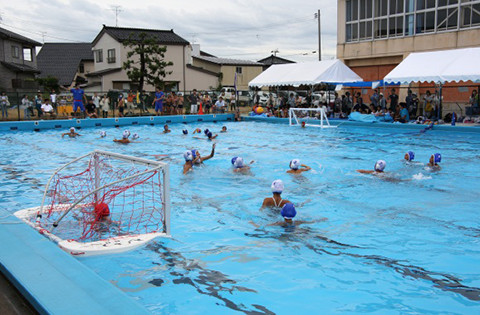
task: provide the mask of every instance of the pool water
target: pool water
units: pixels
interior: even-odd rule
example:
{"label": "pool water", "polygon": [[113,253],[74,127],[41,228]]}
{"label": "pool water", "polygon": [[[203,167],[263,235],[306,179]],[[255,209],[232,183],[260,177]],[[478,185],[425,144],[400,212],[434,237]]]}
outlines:
{"label": "pool water", "polygon": [[[171,125],[172,133],[163,135],[161,126],[136,126],[129,129],[140,134],[139,142],[126,145],[112,143],[113,136],[121,137],[122,129],[106,128],[108,136],[101,140],[98,129],[80,129],[81,138],[60,138],[61,131],[2,133],[0,137],[0,202],[3,212],[13,213],[17,210],[39,205],[45,184],[54,169],[82,154],[98,149],[154,159],[156,154],[171,165],[172,239],[159,239],[132,252],[78,259],[156,314],[305,314],[309,313],[438,314],[480,314],[480,233],[478,209],[480,134],[430,131],[424,133],[391,129],[354,127],[343,125],[335,129],[302,128],[259,122],[227,122],[228,132],[217,137],[216,156],[187,175],[182,175],[183,151],[196,148],[204,155],[210,154],[212,142],[190,134],[197,127],[218,132],[223,124],[208,123]],[[282,179],[286,185],[282,197],[296,204],[298,220],[316,221],[293,228],[267,225],[282,219],[277,211],[260,209],[263,199],[271,196],[270,185],[274,179]],[[376,159],[386,160],[388,176],[384,178],[356,173],[355,169],[372,169]],[[247,162],[253,161],[250,174],[233,174],[230,159],[240,155]],[[287,175],[289,160],[298,158],[313,169],[300,175]],[[435,172],[425,167],[430,155],[437,152],[442,153],[441,170]],[[404,164],[403,155],[410,150],[415,152],[418,163]],[[182,135],[182,128],[190,129],[189,136]]]}

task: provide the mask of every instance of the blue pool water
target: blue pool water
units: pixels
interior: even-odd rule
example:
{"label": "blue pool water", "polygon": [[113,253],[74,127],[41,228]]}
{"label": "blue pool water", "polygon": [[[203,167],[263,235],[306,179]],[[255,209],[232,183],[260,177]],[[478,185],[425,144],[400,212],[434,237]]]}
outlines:
{"label": "blue pool water", "polygon": [[[424,133],[388,129],[341,126],[336,129],[324,130],[258,122],[227,122],[228,134],[218,134],[216,156],[187,176],[182,175],[183,150],[196,148],[204,155],[209,154],[212,142],[193,138],[191,133],[196,127],[219,131],[222,124],[208,123],[171,125],[172,133],[164,135],[160,126],[136,126],[129,129],[142,137],[137,144],[119,145],[112,142],[113,136],[120,137],[123,129],[107,128],[108,137],[100,140],[99,129],[81,129],[82,138],[61,139],[59,130],[0,134],[0,204],[3,216],[21,209],[39,205],[45,184],[54,169],[79,155],[98,149],[151,158],[158,154],[166,154],[165,159],[171,166],[172,238],[157,240],[142,248],[127,253],[79,259],[85,264],[156,314],[288,314],[292,313],[457,314],[480,314],[480,229],[478,222],[480,135],[471,133],[451,133],[435,130]],[[315,223],[292,228],[266,226],[282,218],[273,211],[259,211],[263,198],[271,196],[270,185],[277,178],[285,182],[283,197],[297,204],[298,220],[320,220]],[[440,152],[443,156],[441,171],[433,172],[421,164],[407,165],[401,161],[407,150],[415,151],[418,162],[426,163],[431,153]],[[376,159],[385,159],[391,180],[356,173],[355,169],[372,169]],[[251,175],[233,174],[230,161],[233,156],[241,156],[247,161],[254,160]],[[301,176],[287,175],[288,162],[296,157],[313,169]],[[183,137],[181,129],[187,127],[191,132]],[[257,229],[249,221],[261,226]]]}

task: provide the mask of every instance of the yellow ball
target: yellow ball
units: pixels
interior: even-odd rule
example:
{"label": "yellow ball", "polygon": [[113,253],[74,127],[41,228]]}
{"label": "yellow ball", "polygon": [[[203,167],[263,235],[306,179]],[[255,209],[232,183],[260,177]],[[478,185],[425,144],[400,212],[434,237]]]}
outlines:
{"label": "yellow ball", "polygon": [[256,113],[258,114],[262,114],[264,111],[263,107],[259,107],[256,109]]}

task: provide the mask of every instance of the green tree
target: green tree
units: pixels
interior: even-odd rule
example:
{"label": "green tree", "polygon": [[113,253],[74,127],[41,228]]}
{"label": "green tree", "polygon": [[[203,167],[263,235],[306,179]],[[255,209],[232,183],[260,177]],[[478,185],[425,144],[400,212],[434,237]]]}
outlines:
{"label": "green tree", "polygon": [[136,36],[133,32],[126,41],[124,41],[123,45],[132,49],[127,54],[127,61],[123,63],[123,67],[126,71],[127,75],[132,82],[138,84],[139,90],[142,91],[145,83],[155,86],[163,86],[164,82],[163,80],[165,76],[171,74],[173,71],[167,71],[166,68],[173,65],[173,62],[164,60],[164,55],[167,50],[167,46],[160,46],[157,39],[143,32],[137,35]]}
{"label": "green tree", "polygon": [[43,86],[46,91],[50,92],[53,90],[57,91],[58,92],[60,87],[58,81],[59,80],[55,77],[48,75],[47,77],[43,78],[38,78],[36,79],[39,85]]}

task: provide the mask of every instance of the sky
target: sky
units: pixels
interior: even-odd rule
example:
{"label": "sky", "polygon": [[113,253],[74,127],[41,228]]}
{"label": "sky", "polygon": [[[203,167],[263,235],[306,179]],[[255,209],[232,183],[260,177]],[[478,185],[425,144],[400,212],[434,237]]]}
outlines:
{"label": "sky", "polygon": [[118,26],[154,29],[170,29],[191,43],[200,44],[201,50],[219,57],[250,60],[258,60],[271,55],[273,51],[278,50],[277,56],[300,62],[318,60],[318,23],[314,16],[320,9],[322,37],[322,59],[333,59],[336,54],[336,19],[337,1],[327,0],[256,0],[210,0],[196,1],[178,0],[172,1],[156,0],[116,0],[112,1],[68,0],[16,0],[3,3],[0,9],[0,26],[40,42],[91,42],[100,31],[103,25],[116,26],[116,16],[114,7],[118,7]]}

